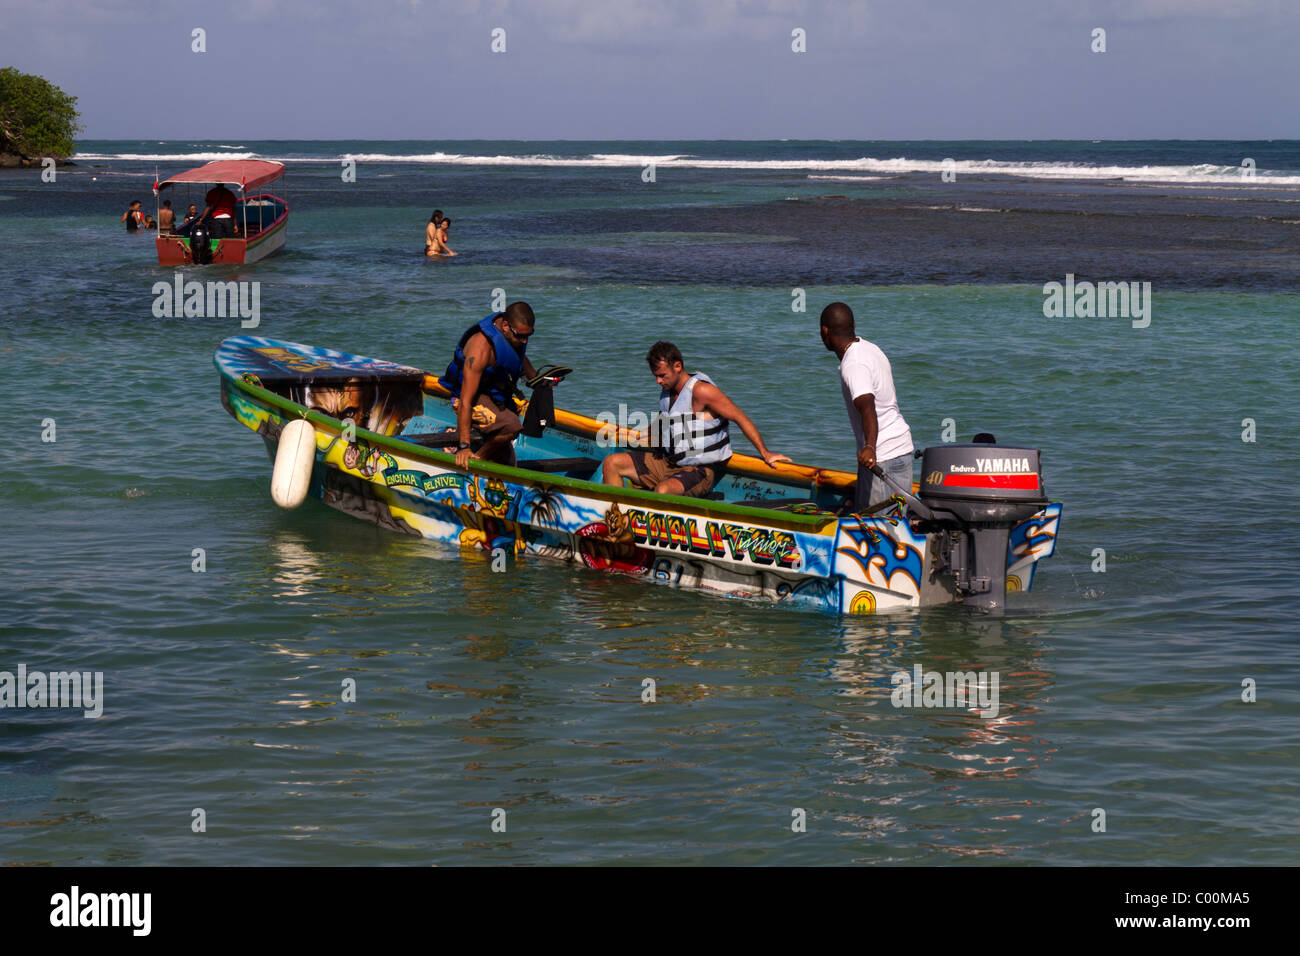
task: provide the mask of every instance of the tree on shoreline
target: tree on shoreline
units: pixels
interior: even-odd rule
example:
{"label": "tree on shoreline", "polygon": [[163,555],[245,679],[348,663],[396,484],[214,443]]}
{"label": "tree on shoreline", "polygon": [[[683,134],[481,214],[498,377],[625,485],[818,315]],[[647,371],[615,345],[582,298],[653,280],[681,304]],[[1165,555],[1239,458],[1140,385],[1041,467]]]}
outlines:
{"label": "tree on shoreline", "polygon": [[28,157],[40,156],[69,157],[75,150],[74,136],[85,127],[79,123],[75,96],[71,96],[42,77],[23,73],[12,67],[0,68],[0,153],[10,153]]}

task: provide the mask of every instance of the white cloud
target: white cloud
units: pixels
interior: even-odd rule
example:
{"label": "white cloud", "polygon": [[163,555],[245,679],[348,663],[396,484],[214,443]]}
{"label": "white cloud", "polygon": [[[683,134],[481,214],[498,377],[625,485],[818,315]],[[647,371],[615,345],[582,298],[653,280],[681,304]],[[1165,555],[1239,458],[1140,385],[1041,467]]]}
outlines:
{"label": "white cloud", "polygon": [[729,38],[787,40],[793,27],[809,28],[813,21],[824,31],[835,31],[822,39],[862,36],[866,32],[869,8],[866,0],[817,5],[791,0],[711,0],[702,4],[696,0],[615,0],[603,5],[586,0],[505,0],[499,13],[507,29],[511,20],[538,28],[548,40],[581,44],[661,45],[667,50]]}

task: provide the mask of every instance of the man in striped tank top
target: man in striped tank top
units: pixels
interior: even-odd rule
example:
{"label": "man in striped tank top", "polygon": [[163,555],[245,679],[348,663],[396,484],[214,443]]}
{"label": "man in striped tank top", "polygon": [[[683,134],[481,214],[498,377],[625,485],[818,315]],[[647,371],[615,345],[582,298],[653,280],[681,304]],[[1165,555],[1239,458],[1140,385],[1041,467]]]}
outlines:
{"label": "man in striped tank top", "polygon": [[660,493],[698,497],[706,496],[725,472],[732,453],[729,437],[729,422],[735,422],[770,467],[790,458],[769,452],[753,422],[703,373],[685,373],[682,355],[672,342],[655,342],[646,357],[649,367],[661,389],[659,417],[648,436],[651,447],[607,455],[602,468],[603,483],[622,486],[624,478],[631,479],[633,486]]}

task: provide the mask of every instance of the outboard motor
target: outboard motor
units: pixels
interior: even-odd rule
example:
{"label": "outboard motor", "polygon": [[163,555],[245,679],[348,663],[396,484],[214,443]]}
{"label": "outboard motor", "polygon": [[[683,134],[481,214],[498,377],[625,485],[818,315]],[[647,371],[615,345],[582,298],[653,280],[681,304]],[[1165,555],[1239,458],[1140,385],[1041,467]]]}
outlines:
{"label": "outboard motor", "polygon": [[963,603],[991,611],[1005,606],[1006,574],[1010,529],[1048,505],[1041,478],[1039,450],[982,443],[937,445],[924,450],[919,498],[933,514],[925,516],[948,532],[947,561]]}
{"label": "outboard motor", "polygon": [[197,223],[191,228],[189,235],[190,239],[191,261],[196,264],[209,264],[212,260],[209,227],[206,221]]}

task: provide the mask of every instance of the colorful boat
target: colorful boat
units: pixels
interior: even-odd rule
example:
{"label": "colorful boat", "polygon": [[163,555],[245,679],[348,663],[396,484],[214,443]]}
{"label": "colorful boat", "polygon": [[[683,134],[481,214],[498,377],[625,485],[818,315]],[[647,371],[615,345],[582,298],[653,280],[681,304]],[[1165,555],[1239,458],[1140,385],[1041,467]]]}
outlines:
{"label": "colorful boat", "polygon": [[[178,185],[187,186],[184,208],[193,202],[202,213],[206,187],[194,198],[193,187],[227,186],[240,194],[235,207],[236,236],[217,239],[201,235],[197,237],[201,245],[196,249],[190,235],[160,233],[156,239],[159,264],[166,266],[215,263],[252,263],[264,258],[283,247],[286,241],[289,206],[283,198],[263,189],[278,180],[283,180],[285,168],[281,163],[262,160],[222,160],[208,163],[154,184],[160,212],[164,192]],[[180,221],[180,210],[173,208]]]}
{"label": "colorful boat", "polygon": [[1029,589],[1038,561],[1053,554],[1062,506],[1043,497],[1038,451],[987,444],[945,445],[926,450],[919,496],[902,489],[877,513],[839,517],[833,512],[852,491],[857,475],[796,464],[769,467],[759,459],[737,453],[709,499],[681,497],[598,483],[603,455],[644,440],[643,432],[553,408],[548,385],[538,386],[522,415],[526,431],[516,441],[517,467],[473,460],[467,472],[454,465],[455,419],[448,394],[435,377],[419,369],[329,349],[251,336],[226,338],[216,353],[223,405],[237,421],[261,435],[274,463],[273,495],[281,506],[294,507],[308,496],[383,528],[522,559],[539,556],[683,587],[840,613],[876,613],[955,601],[997,612],[1010,592]]}

